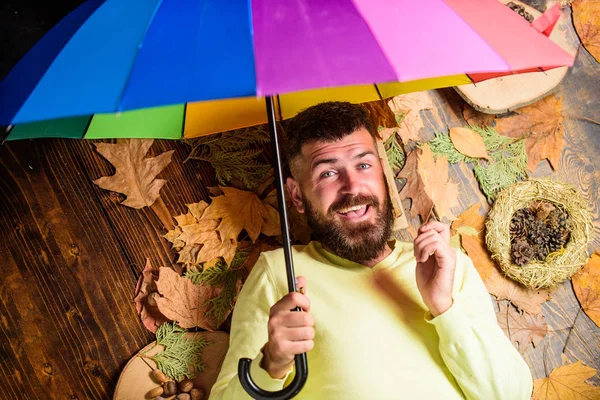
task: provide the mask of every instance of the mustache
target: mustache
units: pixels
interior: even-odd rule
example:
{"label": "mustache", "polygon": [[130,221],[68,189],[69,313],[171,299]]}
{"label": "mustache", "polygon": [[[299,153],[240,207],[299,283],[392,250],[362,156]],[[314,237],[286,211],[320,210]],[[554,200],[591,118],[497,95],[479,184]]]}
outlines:
{"label": "mustache", "polygon": [[350,207],[361,205],[374,206],[372,207],[378,208],[380,204],[379,200],[375,196],[362,195],[358,195],[354,196],[350,195],[346,195],[341,199],[335,202],[329,207],[328,212],[330,215],[336,213],[341,210]]}

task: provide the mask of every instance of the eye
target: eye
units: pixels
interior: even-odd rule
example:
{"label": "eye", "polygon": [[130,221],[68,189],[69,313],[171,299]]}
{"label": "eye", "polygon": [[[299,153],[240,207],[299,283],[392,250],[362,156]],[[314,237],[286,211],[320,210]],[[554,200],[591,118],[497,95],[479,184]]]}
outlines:
{"label": "eye", "polygon": [[362,163],[363,164],[359,164],[358,169],[364,169],[362,170],[370,168],[371,166],[370,164]]}
{"label": "eye", "polygon": [[323,173],[319,176],[322,178],[326,178],[331,177],[336,173],[333,171],[327,171]]}

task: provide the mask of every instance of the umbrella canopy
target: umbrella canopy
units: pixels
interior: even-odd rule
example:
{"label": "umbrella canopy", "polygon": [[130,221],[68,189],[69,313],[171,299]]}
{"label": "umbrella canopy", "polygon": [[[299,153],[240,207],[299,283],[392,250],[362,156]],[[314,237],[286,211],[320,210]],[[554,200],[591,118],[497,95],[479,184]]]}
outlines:
{"label": "umbrella canopy", "polygon": [[256,0],[204,1],[158,0],[91,0],[74,11],[49,32],[17,65],[0,85],[0,125],[14,125],[7,139],[43,137],[102,138],[126,137],[171,138],[193,137],[267,122],[262,96],[275,96],[275,116],[285,120],[308,106],[327,100],[366,102],[409,92],[471,83],[508,73],[519,73],[573,64],[573,58],[527,22],[497,0],[346,0],[318,1]]}

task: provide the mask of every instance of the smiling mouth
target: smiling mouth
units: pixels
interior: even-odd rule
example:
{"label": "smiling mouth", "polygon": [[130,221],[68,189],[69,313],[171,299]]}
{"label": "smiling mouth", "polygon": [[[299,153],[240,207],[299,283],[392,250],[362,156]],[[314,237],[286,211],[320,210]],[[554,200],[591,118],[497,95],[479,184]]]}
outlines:
{"label": "smiling mouth", "polygon": [[349,219],[353,219],[363,217],[368,211],[370,207],[369,205],[359,205],[355,206],[344,208],[336,212],[338,214],[343,217]]}

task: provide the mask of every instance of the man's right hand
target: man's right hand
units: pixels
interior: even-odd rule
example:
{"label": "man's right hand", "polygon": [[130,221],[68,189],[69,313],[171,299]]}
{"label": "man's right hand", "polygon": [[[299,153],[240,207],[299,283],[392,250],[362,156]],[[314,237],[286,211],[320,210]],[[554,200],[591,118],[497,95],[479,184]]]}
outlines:
{"label": "man's right hand", "polygon": [[[306,295],[298,292],[288,294],[271,307],[268,325],[268,341],[263,350],[263,359],[261,365],[273,379],[281,379],[286,375],[294,361],[294,356],[311,350],[314,346],[313,339],[315,335],[314,320],[309,313],[310,307],[310,301]],[[297,277],[298,288],[306,289],[306,280],[302,277]],[[298,306],[302,311],[292,311]]]}

